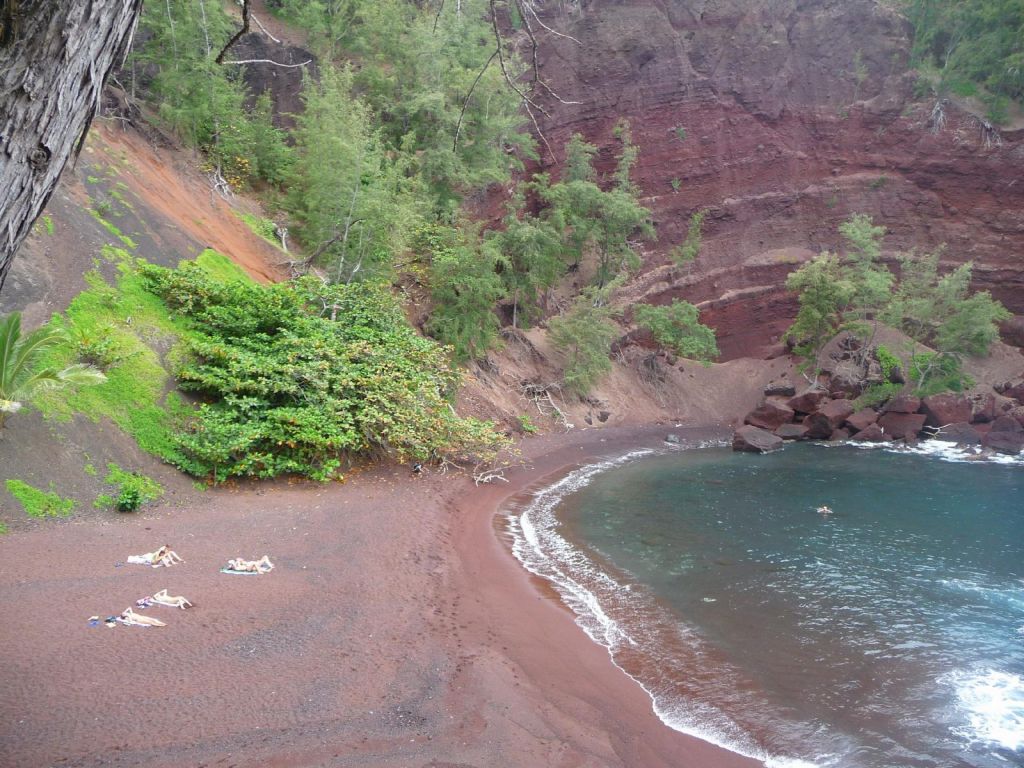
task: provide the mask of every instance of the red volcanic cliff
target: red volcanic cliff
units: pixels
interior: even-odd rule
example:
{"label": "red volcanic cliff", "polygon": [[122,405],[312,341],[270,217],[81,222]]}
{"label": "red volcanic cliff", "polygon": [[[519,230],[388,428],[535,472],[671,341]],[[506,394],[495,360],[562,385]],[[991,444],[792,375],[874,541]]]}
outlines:
{"label": "red volcanic cliff", "polygon": [[[580,42],[547,34],[540,40],[540,74],[568,105],[547,97],[539,123],[556,155],[575,131],[602,148],[600,165],[610,169],[617,143],[611,131],[620,119],[628,119],[641,152],[634,176],[657,223],[658,243],[648,244],[645,272],[634,285],[635,299],[661,304],[679,296],[702,304],[704,320],[717,327],[724,358],[769,354],[796,311],[795,301],[782,287],[787,273],[806,258],[838,245],[837,225],[854,213],[867,213],[889,229],[884,245],[888,252],[948,244],[945,258],[951,262],[974,261],[976,287],[990,290],[1014,312],[1024,314],[1024,130],[998,132],[952,103],[913,100],[914,73],[907,72],[910,28],[898,13],[872,0],[712,0],[683,3],[654,0],[587,0],[547,5],[546,23]],[[708,208],[704,244],[696,264],[682,269],[668,265],[667,251],[684,238],[690,214]],[[545,165],[556,162],[545,150]]]}

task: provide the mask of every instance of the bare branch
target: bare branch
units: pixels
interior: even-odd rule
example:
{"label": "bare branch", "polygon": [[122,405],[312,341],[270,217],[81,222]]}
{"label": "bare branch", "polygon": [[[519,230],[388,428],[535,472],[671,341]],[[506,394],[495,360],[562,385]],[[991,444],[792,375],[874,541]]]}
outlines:
{"label": "bare branch", "polygon": [[544,81],[539,72],[538,45],[529,17],[524,10],[524,6],[530,7],[528,1],[520,0],[514,0],[524,24],[526,31],[531,43],[532,66],[534,74],[534,82],[541,85],[548,94],[563,104],[570,105],[579,104],[580,102],[564,100]]}
{"label": "bare branch", "polygon": [[267,29],[258,19],[255,14],[251,14],[251,19],[260,29],[264,34],[276,43],[283,44],[283,42],[270,33]]}
{"label": "bare branch", "polygon": [[577,39],[569,35],[557,31],[546,25],[540,18],[530,0],[523,0],[523,4],[541,27],[548,32],[556,36],[570,40],[581,46],[584,45]]}
{"label": "bare branch", "polygon": [[507,70],[504,56],[502,52],[502,40],[497,23],[497,11],[495,5],[495,0],[489,0],[489,5],[491,12],[491,18],[493,30],[497,46],[498,57],[502,72],[507,83],[511,89],[521,97],[528,106],[532,106],[536,108],[546,116],[550,117],[549,113],[541,106],[537,104],[523,91],[517,86]]}
{"label": "bare branch", "polygon": [[232,60],[220,62],[224,64],[234,64],[238,65],[253,64],[268,64],[286,68],[294,68],[307,66],[312,63],[313,59],[310,59],[304,62],[293,64],[287,64],[265,59],[251,59],[247,60]]}

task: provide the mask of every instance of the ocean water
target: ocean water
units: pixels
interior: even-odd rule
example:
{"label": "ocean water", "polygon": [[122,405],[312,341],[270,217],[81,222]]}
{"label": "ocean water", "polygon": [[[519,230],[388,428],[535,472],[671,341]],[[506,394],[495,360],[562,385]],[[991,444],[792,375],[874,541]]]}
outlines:
{"label": "ocean water", "polygon": [[[970,462],[940,446],[914,453],[802,444],[765,456],[735,453],[720,447],[668,452],[640,452],[595,463],[517,499],[506,511],[514,552],[528,569],[551,581],[591,638],[607,647],[613,660],[649,692],[654,709],[667,725],[777,766],[901,767],[1024,766],[1024,462]],[[816,512],[824,504],[834,513]]]}

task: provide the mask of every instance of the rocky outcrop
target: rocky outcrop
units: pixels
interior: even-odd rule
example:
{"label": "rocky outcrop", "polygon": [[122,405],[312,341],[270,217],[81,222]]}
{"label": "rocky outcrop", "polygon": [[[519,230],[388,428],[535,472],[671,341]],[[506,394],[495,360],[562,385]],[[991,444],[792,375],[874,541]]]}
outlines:
{"label": "rocky outcrop", "polygon": [[925,425],[936,427],[961,422],[967,422],[971,420],[973,410],[971,402],[962,394],[945,393],[923,398],[921,402],[921,410],[926,416]]}
{"label": "rocky outcrop", "polygon": [[975,445],[980,444],[982,440],[982,435],[970,424],[965,422],[946,424],[942,429],[933,435],[933,439],[945,442],[955,443],[959,445]]}
{"label": "rocky outcrop", "polygon": [[868,442],[888,442],[890,438],[877,423],[870,425],[852,436],[853,441]]}
{"label": "rocky outcrop", "polygon": [[783,440],[770,432],[753,426],[748,425],[738,428],[734,435],[732,446],[734,451],[746,452],[765,453],[777,450],[783,446]]}
{"label": "rocky outcrop", "polygon": [[[995,131],[953,102],[914,101],[914,75],[906,71],[910,49],[909,26],[893,5],[869,0],[827,0],[809,5],[789,0],[723,0],[713,3],[664,3],[659,0],[625,0],[613,3],[546,4],[547,24],[581,41],[547,35],[540,46],[540,74],[568,104],[548,98],[538,118],[549,148],[542,146],[544,170],[555,170],[565,142],[576,131],[600,147],[597,166],[604,173],[614,168],[616,122],[629,119],[640,152],[634,175],[657,226],[658,241],[647,244],[640,300],[662,304],[679,297],[700,304],[703,321],[716,327],[724,358],[772,355],[798,307],[784,288],[785,275],[815,254],[839,247],[838,224],[857,211],[870,214],[890,230],[883,245],[888,253],[949,243],[943,262],[975,261],[974,281],[1019,314],[1024,313],[1024,194],[1024,131]],[[684,239],[690,214],[706,209],[703,246],[691,269],[670,265],[666,254]],[[494,200],[498,217],[504,200]]]}
{"label": "rocky outcrop", "polygon": [[794,416],[794,410],[784,402],[774,398],[766,398],[756,409],[748,414],[744,420],[746,424],[755,426],[769,431],[773,431],[782,425],[791,422]]}
{"label": "rocky outcrop", "polygon": [[1014,418],[1007,416],[1001,416],[994,421],[990,431],[982,438],[982,445],[986,448],[1005,454],[1015,455],[1024,451],[1024,427]]}
{"label": "rocky outcrop", "polygon": [[916,439],[923,427],[926,419],[924,414],[896,412],[887,412],[882,415],[877,422],[879,427],[892,439]]}

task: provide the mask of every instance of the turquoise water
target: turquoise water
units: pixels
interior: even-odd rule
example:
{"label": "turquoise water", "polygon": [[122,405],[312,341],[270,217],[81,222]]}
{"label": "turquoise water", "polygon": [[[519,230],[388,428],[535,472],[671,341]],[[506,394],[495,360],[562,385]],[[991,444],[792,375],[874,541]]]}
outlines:
{"label": "turquoise water", "polygon": [[[526,501],[510,515],[516,553],[529,568],[554,582],[590,636],[607,647],[616,663],[646,688],[665,723],[774,765],[895,766],[1024,766],[1024,466],[950,462],[923,455],[804,444],[762,457],[713,448],[615,460],[583,469]],[[829,516],[815,511],[823,504],[835,511]]]}

